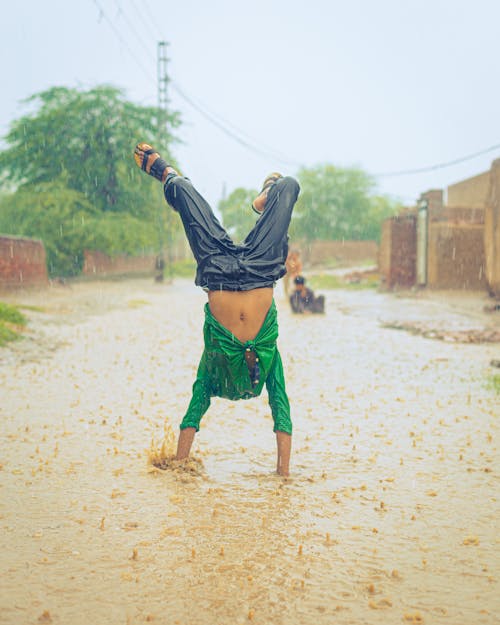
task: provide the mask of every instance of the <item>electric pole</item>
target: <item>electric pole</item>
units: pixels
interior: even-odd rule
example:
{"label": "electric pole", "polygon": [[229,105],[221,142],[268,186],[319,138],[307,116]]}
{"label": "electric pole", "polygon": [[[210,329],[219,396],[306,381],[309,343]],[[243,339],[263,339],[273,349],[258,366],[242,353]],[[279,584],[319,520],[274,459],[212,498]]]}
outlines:
{"label": "electric pole", "polygon": [[168,62],[166,50],[168,44],[164,41],[159,41],[157,51],[157,66],[158,88],[158,107],[159,111],[158,128],[159,139],[161,140],[162,136],[165,131],[168,100],[167,88],[169,80],[167,70],[167,62]]}
{"label": "electric pole", "polygon": [[[167,70],[167,42],[159,40],[157,48],[157,69],[158,91],[158,113],[157,126],[158,146],[164,145],[163,140],[166,136],[168,96],[167,90],[169,81]],[[157,272],[156,281],[163,281],[164,269],[165,263],[164,254],[163,227],[161,217],[161,209],[158,210],[158,238],[159,250],[156,265]],[[171,230],[168,216],[165,225],[165,232],[167,244],[167,254],[168,258],[167,267],[167,271],[169,278],[171,273]]]}

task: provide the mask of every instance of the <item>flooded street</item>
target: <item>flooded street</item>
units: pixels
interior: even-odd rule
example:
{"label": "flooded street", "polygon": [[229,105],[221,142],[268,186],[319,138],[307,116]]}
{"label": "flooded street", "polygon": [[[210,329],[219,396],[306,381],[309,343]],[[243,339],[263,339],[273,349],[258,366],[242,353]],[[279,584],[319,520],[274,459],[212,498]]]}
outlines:
{"label": "flooded street", "polygon": [[275,476],[275,442],[266,391],[260,398],[236,403],[214,398],[195,441],[193,471],[153,470],[147,459],[152,440],[173,454],[173,436],[186,409],[202,347],[204,293],[186,279],[163,285],[136,280],[53,287],[48,292],[11,296],[9,301],[40,306],[44,311],[26,310],[30,323],[26,340],[0,350],[1,421],[0,494],[1,557],[0,624],[45,623],[80,625],[91,623],[214,625],[393,624],[472,625],[499,623],[500,615],[498,396],[487,384],[492,359],[500,359],[500,343],[469,344],[431,339],[385,326],[399,322],[424,323],[435,329],[479,329],[499,323],[470,304],[427,295],[400,297],[372,291],[326,291],[326,316],[293,316],[280,290],[276,293],[280,327],[279,346],[283,359],[294,428],[290,481]]}

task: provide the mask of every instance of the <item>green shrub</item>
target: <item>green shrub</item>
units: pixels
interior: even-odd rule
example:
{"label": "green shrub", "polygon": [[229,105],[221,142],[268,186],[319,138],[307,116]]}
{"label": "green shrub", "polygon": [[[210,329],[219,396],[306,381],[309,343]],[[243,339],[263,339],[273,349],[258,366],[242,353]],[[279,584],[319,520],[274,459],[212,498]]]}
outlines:
{"label": "green shrub", "polygon": [[196,273],[196,264],[194,259],[186,259],[188,260],[177,261],[172,263],[171,270],[172,275],[176,277],[194,278]]}
{"label": "green shrub", "polygon": [[26,325],[27,321],[26,317],[14,306],[1,302],[0,303],[0,322],[6,322],[22,326]]}
{"label": "green shrub", "polygon": [[7,327],[0,321],[0,346],[5,345],[7,342],[19,339],[20,335]]}
{"label": "green shrub", "polygon": [[494,374],[496,375],[492,375],[489,379],[489,385],[495,392],[500,394],[500,374]]}
{"label": "green shrub", "polygon": [[27,321],[26,317],[15,307],[0,301],[0,346],[5,344],[9,341],[13,341],[21,337],[16,327],[23,327],[26,325]]}

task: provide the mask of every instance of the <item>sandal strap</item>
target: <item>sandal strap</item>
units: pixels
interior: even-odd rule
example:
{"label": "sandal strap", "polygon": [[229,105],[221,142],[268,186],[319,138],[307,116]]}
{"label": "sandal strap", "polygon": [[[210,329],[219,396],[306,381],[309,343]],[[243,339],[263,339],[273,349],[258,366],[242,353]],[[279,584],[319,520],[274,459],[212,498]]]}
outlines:
{"label": "sandal strap", "polygon": [[143,157],[141,167],[142,171],[146,171],[146,166],[148,161],[148,157],[156,152],[154,149],[143,150]]}
{"label": "sandal strap", "polygon": [[157,179],[161,181],[165,170],[168,166],[165,160],[160,157],[158,157],[151,166],[150,171],[150,175]]}

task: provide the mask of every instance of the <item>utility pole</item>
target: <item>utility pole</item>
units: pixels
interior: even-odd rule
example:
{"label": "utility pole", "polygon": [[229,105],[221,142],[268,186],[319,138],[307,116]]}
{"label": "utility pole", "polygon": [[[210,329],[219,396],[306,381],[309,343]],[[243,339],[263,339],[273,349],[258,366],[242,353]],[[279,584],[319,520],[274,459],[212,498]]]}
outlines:
{"label": "utility pole", "polygon": [[168,99],[167,89],[169,80],[167,70],[167,62],[168,62],[166,50],[168,44],[164,41],[159,41],[157,51],[157,66],[158,88],[158,107],[159,111],[158,132],[160,140],[162,135],[165,130]]}
{"label": "utility pole", "polygon": [[[159,41],[157,48],[157,70],[158,92],[158,110],[157,129],[158,143],[161,147],[166,134],[168,95],[167,90],[169,80],[167,70],[167,62],[168,62],[166,50],[168,44],[164,41]],[[156,281],[163,282],[165,264],[164,253],[163,227],[161,217],[161,208],[158,211],[158,243],[159,249],[156,264]],[[171,230],[168,218],[165,224],[165,232],[167,243],[167,254],[169,259],[167,265],[167,271],[170,278],[171,270]]]}

